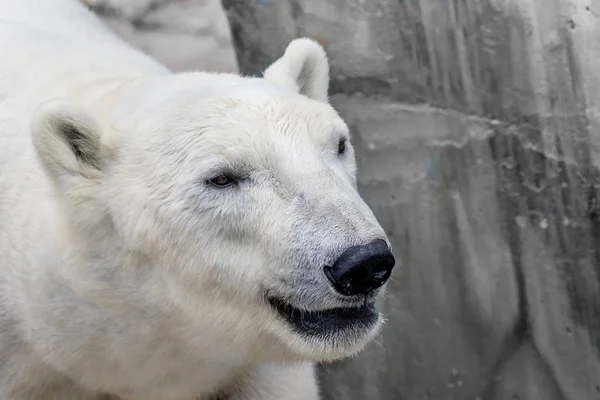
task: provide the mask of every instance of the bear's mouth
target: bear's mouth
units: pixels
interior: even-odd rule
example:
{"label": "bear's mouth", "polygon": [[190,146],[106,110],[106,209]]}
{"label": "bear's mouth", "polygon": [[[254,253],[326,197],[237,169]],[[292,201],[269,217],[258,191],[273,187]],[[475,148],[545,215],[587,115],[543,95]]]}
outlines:
{"label": "bear's mouth", "polygon": [[284,319],[299,333],[309,336],[317,336],[337,334],[350,330],[369,331],[378,321],[379,317],[379,313],[376,308],[374,302],[369,302],[357,307],[349,307],[333,308],[315,311],[305,310],[301,310],[286,302],[278,298],[269,296],[268,300],[270,304],[277,312]]}

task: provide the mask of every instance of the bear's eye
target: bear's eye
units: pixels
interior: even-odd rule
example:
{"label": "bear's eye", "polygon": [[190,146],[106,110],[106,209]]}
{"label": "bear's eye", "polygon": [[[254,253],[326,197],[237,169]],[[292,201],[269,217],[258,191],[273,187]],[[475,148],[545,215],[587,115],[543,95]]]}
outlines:
{"label": "bear's eye", "polygon": [[225,174],[221,174],[207,181],[210,185],[220,188],[221,188],[227,187],[232,185],[237,182],[236,181],[233,177],[230,176]]}
{"label": "bear's eye", "polygon": [[343,155],[346,151],[346,145],[347,139],[345,138],[341,138],[338,143],[338,155]]}

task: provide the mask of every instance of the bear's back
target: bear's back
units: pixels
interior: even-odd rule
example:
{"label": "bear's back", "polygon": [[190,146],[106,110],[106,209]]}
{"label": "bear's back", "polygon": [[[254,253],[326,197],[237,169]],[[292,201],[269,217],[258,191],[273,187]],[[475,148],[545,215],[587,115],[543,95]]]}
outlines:
{"label": "bear's back", "polygon": [[26,263],[31,249],[44,233],[45,229],[36,216],[55,212],[52,192],[35,154],[31,138],[30,123],[35,109],[44,102],[56,98],[63,98],[78,102],[98,96],[123,81],[147,74],[152,75],[169,73],[166,68],[140,52],[128,46],[107,29],[94,15],[76,0],[1,0],[0,5],[0,276],[5,268],[14,268]]}

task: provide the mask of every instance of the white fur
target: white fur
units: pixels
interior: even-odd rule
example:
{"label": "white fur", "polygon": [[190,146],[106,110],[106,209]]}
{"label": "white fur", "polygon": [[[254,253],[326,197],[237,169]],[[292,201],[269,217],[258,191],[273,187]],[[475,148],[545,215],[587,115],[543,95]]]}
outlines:
{"label": "white fur", "polygon": [[265,78],[273,82],[290,88],[310,98],[326,102],[328,101],[329,67],[326,54],[323,48],[315,42],[309,39],[304,38],[293,41],[287,48],[284,55],[266,70],[264,74]]}
{"label": "white fur", "polygon": [[[349,136],[347,127],[327,102],[328,62],[321,47],[307,39],[292,42],[285,55],[266,71],[264,79],[205,73],[171,74],[167,69],[121,42],[75,0],[2,0],[0,12],[0,400],[101,399],[106,394],[125,399],[207,399],[219,393],[235,400],[318,399],[312,362],[337,359],[358,352],[379,328],[347,336],[307,338],[296,333],[265,302],[265,293],[275,293],[303,309],[316,310],[347,305],[349,301],[333,291],[320,270],[350,246],[386,236],[356,190],[354,153],[350,144],[345,155],[337,156],[338,139]],[[205,182],[225,170],[238,173],[243,180],[236,186],[218,190]]]}

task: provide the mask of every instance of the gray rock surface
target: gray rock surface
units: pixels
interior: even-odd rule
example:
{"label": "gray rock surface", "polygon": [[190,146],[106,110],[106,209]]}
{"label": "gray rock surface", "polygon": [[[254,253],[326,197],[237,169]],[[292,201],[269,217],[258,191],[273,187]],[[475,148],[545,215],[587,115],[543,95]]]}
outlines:
{"label": "gray rock surface", "polygon": [[278,57],[293,37],[309,36],[323,43],[332,61],[332,102],[351,126],[358,157],[360,189],[391,237],[400,264],[391,281],[386,307],[388,322],[379,340],[356,359],[323,366],[320,372],[326,398],[352,400],[428,399],[455,400],[475,399],[584,400],[600,398],[600,230],[598,150],[599,98],[600,6],[585,0],[546,1],[444,0],[222,0],[230,21],[241,72],[257,73]]}

